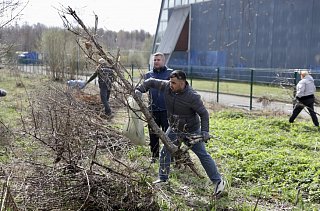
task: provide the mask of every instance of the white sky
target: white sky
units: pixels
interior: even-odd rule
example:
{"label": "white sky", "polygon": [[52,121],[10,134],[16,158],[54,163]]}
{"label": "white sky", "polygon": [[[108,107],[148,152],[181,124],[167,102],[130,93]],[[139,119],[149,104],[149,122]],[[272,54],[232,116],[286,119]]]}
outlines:
{"label": "white sky", "polygon": [[[129,31],[142,29],[153,34],[155,33],[161,2],[161,0],[29,0],[29,3],[23,11],[23,15],[20,21],[21,24],[26,23],[30,25],[34,24],[41,23],[47,26],[58,26],[63,27],[62,21],[58,13],[57,9],[61,9],[61,4],[65,7],[69,6],[76,11],[79,16],[87,26],[94,26],[94,14],[97,14],[99,18],[99,22],[98,27],[101,28],[115,31],[124,30]],[[72,20],[71,15],[69,19]]]}

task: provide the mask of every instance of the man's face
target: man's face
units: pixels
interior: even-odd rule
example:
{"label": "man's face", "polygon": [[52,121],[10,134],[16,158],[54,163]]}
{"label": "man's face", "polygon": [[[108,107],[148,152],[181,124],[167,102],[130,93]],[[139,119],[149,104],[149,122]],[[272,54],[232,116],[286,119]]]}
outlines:
{"label": "man's face", "polygon": [[185,81],[181,80],[177,79],[179,78],[173,77],[175,78],[170,78],[170,87],[172,91],[176,93],[182,91],[185,87]]}
{"label": "man's face", "polygon": [[157,69],[158,69],[164,66],[165,65],[165,61],[164,57],[160,56],[162,55],[156,55],[158,56],[154,56],[154,68]]}

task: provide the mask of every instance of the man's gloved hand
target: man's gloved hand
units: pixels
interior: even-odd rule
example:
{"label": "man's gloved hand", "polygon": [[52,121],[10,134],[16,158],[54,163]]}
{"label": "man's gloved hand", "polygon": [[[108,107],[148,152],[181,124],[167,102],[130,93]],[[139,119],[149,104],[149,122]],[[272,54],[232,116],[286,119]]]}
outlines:
{"label": "man's gloved hand", "polygon": [[211,137],[210,136],[208,132],[206,131],[201,131],[201,133],[203,137],[203,141],[206,142],[209,140],[210,140]]}
{"label": "man's gloved hand", "polygon": [[0,90],[0,97],[3,97],[7,95],[7,92],[5,90],[1,89]]}
{"label": "man's gloved hand", "polygon": [[142,93],[137,89],[135,89],[135,93],[138,98],[141,99],[142,97]]}

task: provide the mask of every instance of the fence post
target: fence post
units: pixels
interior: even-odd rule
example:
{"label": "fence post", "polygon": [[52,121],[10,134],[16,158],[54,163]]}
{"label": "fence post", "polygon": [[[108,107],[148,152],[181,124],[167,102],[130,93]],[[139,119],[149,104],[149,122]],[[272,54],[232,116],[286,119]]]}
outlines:
{"label": "fence post", "polygon": [[295,97],[296,93],[296,87],[298,79],[298,71],[295,71],[294,74],[294,86],[293,93],[293,97]]}
{"label": "fence post", "polygon": [[250,110],[252,110],[252,105],[253,91],[253,69],[251,69],[251,73],[250,86]]}
{"label": "fence post", "polygon": [[192,87],[193,81],[193,77],[192,70],[192,66],[189,66],[190,70],[190,77],[191,75],[190,80],[190,84]]}
{"label": "fence post", "polygon": [[220,69],[218,66],[217,71],[217,100],[216,98],[218,104],[219,101],[219,90],[220,76]]}
{"label": "fence post", "polygon": [[295,87],[297,84],[298,76],[298,72],[296,70],[294,73],[294,83]]}

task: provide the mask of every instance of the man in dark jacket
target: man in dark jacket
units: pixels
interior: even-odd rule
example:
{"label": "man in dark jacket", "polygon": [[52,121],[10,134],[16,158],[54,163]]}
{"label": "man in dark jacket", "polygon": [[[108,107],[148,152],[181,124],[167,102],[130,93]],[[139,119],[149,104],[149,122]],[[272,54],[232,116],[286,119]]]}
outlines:
{"label": "man in dark jacket", "polygon": [[[157,125],[164,131],[166,131],[169,125],[168,124],[167,112],[165,104],[163,92],[157,89],[150,88],[149,93],[149,108],[152,115]],[[154,64],[153,69],[145,74],[144,79],[146,80],[150,78],[160,79],[165,80],[169,80],[170,74],[173,71],[165,66],[165,57],[163,53],[158,52],[153,55],[153,60]],[[154,163],[159,157],[159,139],[158,135],[153,132],[151,127],[148,125],[150,141],[150,147],[152,155],[151,163]]]}
{"label": "man in dark jacket", "polygon": [[97,77],[98,77],[98,80],[100,92],[100,97],[105,109],[105,114],[108,119],[112,118],[113,116],[111,109],[109,105],[109,100],[112,87],[112,85],[115,76],[112,68],[107,66],[105,59],[101,58],[100,57],[98,67],[97,67],[95,72],[88,80],[84,85],[85,86],[81,87],[82,89],[89,83]]}
{"label": "man in dark jacket", "polygon": [[[203,103],[199,94],[191,88],[186,80],[186,76],[183,71],[175,70],[170,75],[170,81],[149,78],[136,88],[135,93],[140,96],[151,88],[157,89],[163,91],[167,110],[167,114],[169,118],[169,127],[166,133],[172,142],[175,143],[178,137],[186,133],[189,134],[201,134],[204,141],[194,144],[191,149],[198,157],[208,176],[215,185],[214,195],[217,196],[224,190],[225,183],[217,169],[216,165],[210,154],[206,151],[204,142],[210,139],[209,132],[209,114]],[[159,179],[154,182],[154,184],[166,182],[169,177],[171,158],[171,154],[163,145],[160,156]]]}

